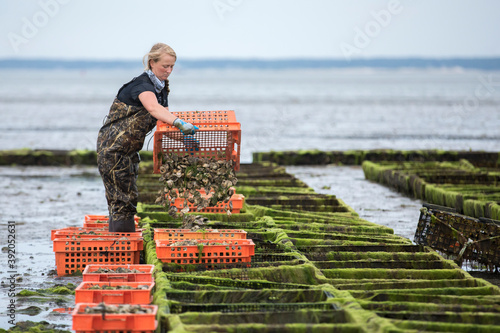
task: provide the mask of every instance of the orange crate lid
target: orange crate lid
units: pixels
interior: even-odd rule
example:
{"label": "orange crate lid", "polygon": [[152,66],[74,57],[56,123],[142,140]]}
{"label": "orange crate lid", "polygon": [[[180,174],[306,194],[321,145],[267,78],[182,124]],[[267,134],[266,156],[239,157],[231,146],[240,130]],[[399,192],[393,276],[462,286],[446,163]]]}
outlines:
{"label": "orange crate lid", "polygon": [[73,323],[72,330],[79,331],[92,331],[111,330],[134,331],[151,331],[156,329],[157,324],[155,320],[158,308],[156,305],[141,305],[141,307],[151,309],[153,313],[145,314],[134,314],[130,313],[122,314],[104,314],[100,313],[92,314],[88,314],[84,313],[85,308],[88,307],[94,308],[100,304],[92,303],[77,303],[72,313]]}
{"label": "orange crate lid", "polygon": [[197,231],[192,231],[189,229],[176,229],[154,228],[154,239],[175,240],[202,239],[242,239],[246,239],[247,232],[243,230],[231,229],[208,229]]}
{"label": "orange crate lid", "polygon": [[66,228],[51,230],[51,240],[54,240],[56,238],[73,238],[71,239],[93,238],[102,237],[100,238],[121,237],[142,237],[142,231],[130,232],[108,232],[107,228],[85,227],[69,227]]}
{"label": "orange crate lid", "polygon": [[[75,289],[75,303],[99,303],[103,302],[107,304],[150,304],[152,292],[154,286],[154,282],[122,282],[81,282],[79,286]],[[126,286],[133,288],[137,288],[141,286],[147,286],[147,289],[91,289],[93,286],[117,288],[117,287]]]}
{"label": "orange crate lid", "polygon": [[[176,111],[170,112],[175,116],[198,127],[199,131],[214,130],[241,130],[241,126],[239,122],[237,122],[234,110],[216,110],[212,111]],[[158,121],[157,124],[157,130],[171,132],[179,132],[179,129],[174,126]]]}
{"label": "orange crate lid", "polygon": [[[170,154],[185,155],[190,155],[201,158],[233,160],[235,170],[239,170],[241,135],[241,126],[236,120],[234,111],[230,110],[218,110],[216,111],[194,111],[172,112],[177,117],[193,124],[199,128],[195,135],[186,137],[174,126],[158,121],[154,137],[154,151],[153,155],[154,165],[154,173],[159,173],[159,169],[162,163],[161,156]],[[196,143],[196,149],[189,144],[194,140]]]}
{"label": "orange crate lid", "polygon": [[[154,281],[152,276],[154,268],[154,265],[144,264],[131,265],[131,264],[91,264],[86,266],[83,272],[83,282],[116,282],[120,281],[131,282],[150,282]],[[141,273],[95,273],[100,268],[106,268],[110,269],[123,268],[127,268],[133,270],[137,270]]]}
{"label": "orange crate lid", "polygon": [[95,238],[84,238],[75,240],[66,238],[55,238],[53,241],[53,252],[109,252],[132,251],[139,251],[143,249],[143,237],[111,237],[101,240],[98,234]]}
{"label": "orange crate lid", "polygon": [[55,239],[57,237],[54,237],[57,232],[62,231],[85,231],[83,230],[90,231],[106,231],[109,229],[106,227],[100,226],[98,227],[67,227],[59,229],[55,229],[51,230],[51,240]]}
{"label": "orange crate lid", "polygon": [[[255,245],[251,239],[242,239],[238,240],[196,240],[199,245],[188,245],[172,246],[173,242],[177,244],[178,240],[155,240],[156,244],[156,251],[158,259],[180,259],[187,258],[196,260],[197,259],[227,259],[247,257],[253,256],[255,252]],[[220,243],[226,243],[229,245],[220,245]],[[203,247],[199,247],[202,243]]]}

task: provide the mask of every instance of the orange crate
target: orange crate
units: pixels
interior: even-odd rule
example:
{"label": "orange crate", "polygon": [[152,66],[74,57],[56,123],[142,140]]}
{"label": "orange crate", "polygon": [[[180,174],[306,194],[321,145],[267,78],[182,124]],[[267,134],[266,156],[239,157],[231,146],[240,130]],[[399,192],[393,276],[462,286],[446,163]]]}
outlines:
{"label": "orange crate", "polygon": [[65,238],[57,238],[53,240],[53,250],[55,254],[58,277],[74,273],[78,271],[83,271],[88,264],[139,264],[140,260],[140,252],[143,248],[143,241],[141,237],[126,237],[129,239],[121,239],[119,237],[103,240],[83,239],[77,240],[73,240]]}
{"label": "orange crate", "polygon": [[[154,282],[82,282],[75,290],[75,303],[99,303],[103,302],[107,304],[147,304],[151,303],[151,298]],[[94,286],[118,288],[116,287],[127,286],[133,288],[137,288],[146,285],[148,289],[90,289]]]}
{"label": "orange crate", "polygon": [[[188,147],[184,144],[184,135],[174,126],[158,121],[156,130],[154,134],[154,150],[153,155],[154,169],[154,173],[158,173],[162,162],[161,156],[169,154],[176,154],[181,156],[189,154],[201,158],[209,158],[231,160],[235,161],[235,171],[239,170],[240,158],[241,128],[240,123],[237,122],[234,111],[230,110],[219,110],[215,111],[193,111],[173,112],[171,113],[177,117],[198,127],[199,129],[193,137],[198,142],[198,151]],[[219,155],[224,152],[223,156]]]}
{"label": "orange crate", "polygon": [[[232,204],[232,214],[239,213],[243,206],[245,197],[241,194],[234,193],[228,203],[221,202],[215,206],[210,206],[201,210],[200,213],[226,213],[227,210],[229,210],[229,202],[233,203]],[[173,204],[176,207],[180,210],[184,207],[185,198],[176,198]],[[192,204],[188,202],[188,206],[190,207],[190,212],[197,212],[196,207]],[[200,192],[201,196],[205,198],[208,196],[203,189]]]}
{"label": "orange crate", "polygon": [[[89,238],[94,238],[101,237],[99,238],[122,237],[142,237],[142,231],[130,232],[123,232],[117,233],[113,232],[109,232],[107,228],[83,227],[69,227],[66,228],[51,230],[51,240],[54,240],[56,238],[71,238],[75,237],[76,239]],[[95,234],[87,234],[92,231]]]}
{"label": "orange crate", "polygon": [[116,330],[128,332],[143,332],[155,330],[157,325],[156,318],[158,307],[155,305],[141,305],[141,307],[150,309],[153,311],[148,314],[136,313],[122,313],[118,314],[108,313],[104,313],[88,314],[84,313],[86,307],[94,308],[100,304],[92,303],[77,303],[72,313],[73,324],[72,328],[77,332],[93,332],[107,330]]}
{"label": "orange crate", "polygon": [[[178,242],[175,240],[156,240],[156,251],[158,259],[165,263],[192,264],[228,263],[251,262],[251,257],[255,252],[255,245],[251,239],[243,239],[239,240],[197,240],[198,245],[170,246],[172,244]],[[216,245],[223,242],[228,243],[228,245]]]}
{"label": "orange crate", "polygon": [[[119,265],[121,264],[107,265],[91,264],[86,266],[83,272],[83,282],[152,282],[154,281],[152,276],[154,267],[154,265],[139,264],[135,265]],[[134,269],[139,271],[142,273],[95,273],[100,268],[116,269],[121,267],[122,268]]]}
{"label": "orange crate", "polygon": [[67,228],[55,229],[51,230],[51,240],[54,240],[56,237],[55,236],[57,232],[62,231],[67,232],[71,231],[78,232],[86,232],[93,231],[95,232],[106,231],[109,229],[106,227],[65,227]]}
{"label": "orange crate", "polygon": [[235,239],[246,239],[247,232],[243,230],[231,229],[206,229],[202,231],[192,231],[189,229],[168,229],[154,228],[154,240],[178,240],[201,239],[218,239],[222,240]]}

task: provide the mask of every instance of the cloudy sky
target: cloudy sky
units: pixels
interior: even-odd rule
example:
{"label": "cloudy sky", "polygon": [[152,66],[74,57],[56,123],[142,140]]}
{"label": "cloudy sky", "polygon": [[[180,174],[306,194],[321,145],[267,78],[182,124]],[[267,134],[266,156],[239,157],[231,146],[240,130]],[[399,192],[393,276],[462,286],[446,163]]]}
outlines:
{"label": "cloudy sky", "polygon": [[426,57],[483,57],[500,56],[500,0],[359,0],[355,1],[337,0],[103,0],[0,0],[0,58],[116,59],[140,59],[155,42],[161,41],[171,45],[180,57],[187,59],[204,58],[315,58]]}

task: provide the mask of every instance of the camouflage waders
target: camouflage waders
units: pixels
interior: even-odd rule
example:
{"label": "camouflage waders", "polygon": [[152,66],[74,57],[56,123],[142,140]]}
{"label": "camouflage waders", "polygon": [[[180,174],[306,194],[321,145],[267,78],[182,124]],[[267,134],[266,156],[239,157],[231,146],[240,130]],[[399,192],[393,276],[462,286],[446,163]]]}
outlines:
{"label": "camouflage waders", "polygon": [[131,232],[135,231],[134,217],[138,198],[137,178],[140,158],[138,153],[142,148],[147,133],[153,129],[156,124],[156,120],[144,107],[132,106],[115,99],[105,123],[99,131],[97,143],[97,165],[104,183],[110,218],[109,223],[109,232]]}

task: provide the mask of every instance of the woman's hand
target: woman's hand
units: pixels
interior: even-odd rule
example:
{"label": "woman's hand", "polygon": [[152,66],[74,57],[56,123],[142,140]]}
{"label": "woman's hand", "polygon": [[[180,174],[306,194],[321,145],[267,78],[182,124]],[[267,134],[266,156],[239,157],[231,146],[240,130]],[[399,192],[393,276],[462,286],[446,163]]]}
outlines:
{"label": "woman's hand", "polygon": [[198,127],[197,127],[190,123],[186,122],[179,118],[178,118],[173,122],[173,126],[177,127],[184,135],[194,135]]}

